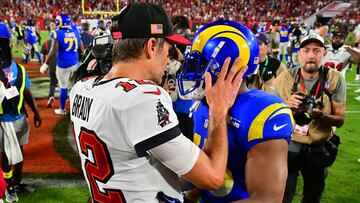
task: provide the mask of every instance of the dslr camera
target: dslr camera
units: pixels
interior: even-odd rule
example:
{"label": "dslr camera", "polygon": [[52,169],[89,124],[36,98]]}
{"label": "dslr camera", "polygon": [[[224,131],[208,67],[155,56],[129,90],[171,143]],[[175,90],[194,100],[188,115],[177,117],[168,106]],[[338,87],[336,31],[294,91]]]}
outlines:
{"label": "dslr camera", "polygon": [[306,95],[302,93],[298,93],[297,95],[299,95],[303,97],[303,99],[301,99],[302,103],[299,107],[298,111],[294,114],[294,119],[296,123],[297,124],[301,126],[309,124],[312,119],[313,110],[316,106],[317,107],[316,97],[312,95]]}
{"label": "dslr camera", "polygon": [[101,35],[94,38],[93,44],[88,47],[85,52],[79,63],[75,76],[75,81],[81,80],[82,78],[99,75],[104,75],[109,72],[112,66],[112,52],[114,41],[111,35],[107,34],[108,35]]}

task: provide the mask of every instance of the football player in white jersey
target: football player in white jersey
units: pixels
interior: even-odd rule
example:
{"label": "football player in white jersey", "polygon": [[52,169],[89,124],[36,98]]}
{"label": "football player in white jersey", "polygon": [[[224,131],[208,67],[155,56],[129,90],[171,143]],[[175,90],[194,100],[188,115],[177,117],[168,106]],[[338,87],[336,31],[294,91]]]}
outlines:
{"label": "football player in white jersey", "polygon": [[341,74],[345,77],[346,70],[349,63],[351,63],[360,64],[360,53],[359,51],[354,49],[349,46],[345,46],[344,43],[345,37],[344,32],[339,31],[335,31],[333,35],[331,46],[327,49],[326,54],[321,63],[325,66],[336,69],[341,72]]}
{"label": "football player in white jersey", "polygon": [[[82,169],[89,187],[93,202],[122,202],[137,203],[182,202],[182,198],[179,180],[180,175],[200,188],[216,189],[223,184],[228,154],[226,121],[229,109],[233,104],[246,68],[242,68],[238,73],[233,67],[228,73],[229,58],[223,68],[216,83],[211,86],[211,77],[209,73],[205,78],[205,93],[210,109],[210,118],[208,123],[209,135],[204,149],[205,153],[182,134],[178,126],[178,121],[172,107],[172,102],[168,93],[160,86],[166,67],[169,63],[169,50],[173,43],[191,44],[191,42],[173,33],[171,22],[164,9],[158,5],[147,3],[131,3],[112,19],[112,35],[115,40],[113,51],[113,68],[104,76],[100,76],[84,79],[75,84],[70,94],[71,118],[76,142],[82,165]],[[238,59],[233,66],[238,67]]]}

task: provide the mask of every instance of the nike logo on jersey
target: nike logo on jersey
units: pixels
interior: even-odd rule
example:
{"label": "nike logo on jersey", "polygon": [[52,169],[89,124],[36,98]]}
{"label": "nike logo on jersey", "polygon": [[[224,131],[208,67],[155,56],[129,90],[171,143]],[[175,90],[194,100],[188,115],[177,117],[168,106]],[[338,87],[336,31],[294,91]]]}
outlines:
{"label": "nike logo on jersey", "polygon": [[142,92],[145,94],[149,94],[160,95],[161,93],[160,89],[157,87],[155,88],[158,90],[154,91],[150,91]]}
{"label": "nike logo on jersey", "polygon": [[288,123],[280,126],[276,126],[278,125],[276,123],[273,127],[274,132],[275,131],[277,131],[283,128],[288,125]]}

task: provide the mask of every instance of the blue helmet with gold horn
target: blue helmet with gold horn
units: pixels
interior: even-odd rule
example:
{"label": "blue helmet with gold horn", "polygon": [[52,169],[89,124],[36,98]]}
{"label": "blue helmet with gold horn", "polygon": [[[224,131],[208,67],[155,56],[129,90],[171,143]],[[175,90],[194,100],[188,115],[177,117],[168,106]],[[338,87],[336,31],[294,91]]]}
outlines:
{"label": "blue helmet with gold horn", "polygon": [[219,20],[204,26],[197,31],[194,36],[191,48],[185,55],[185,64],[180,74],[178,74],[178,79],[179,91],[181,95],[186,95],[195,91],[203,88],[205,73],[208,72],[212,75],[212,82],[215,83],[224,62],[227,57],[231,57],[230,68],[237,57],[240,57],[240,62],[237,68],[239,70],[243,67],[247,66],[248,68],[243,77],[249,76],[255,73],[258,67],[259,47],[256,37],[248,28],[241,24],[233,21],[223,20]]}

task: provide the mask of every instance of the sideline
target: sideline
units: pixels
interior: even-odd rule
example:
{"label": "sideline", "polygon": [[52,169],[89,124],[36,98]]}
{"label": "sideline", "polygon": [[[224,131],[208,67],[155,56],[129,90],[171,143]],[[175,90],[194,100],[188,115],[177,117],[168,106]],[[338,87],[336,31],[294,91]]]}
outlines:
{"label": "sideline", "polygon": [[360,111],[356,111],[356,110],[353,111],[349,110],[351,111],[346,111],[346,113],[352,113],[350,114],[356,113],[354,114],[359,113],[360,113]]}
{"label": "sideline", "polygon": [[64,179],[49,179],[35,178],[37,179],[31,178],[24,178],[23,181],[24,182],[29,185],[32,186],[39,186],[48,187],[59,188],[78,187],[87,187],[87,184],[85,180]]}

